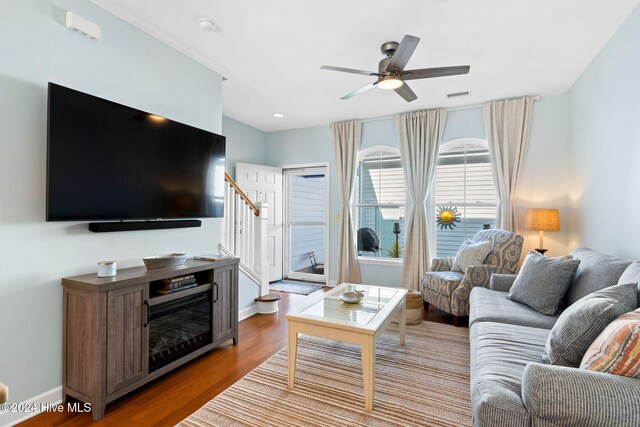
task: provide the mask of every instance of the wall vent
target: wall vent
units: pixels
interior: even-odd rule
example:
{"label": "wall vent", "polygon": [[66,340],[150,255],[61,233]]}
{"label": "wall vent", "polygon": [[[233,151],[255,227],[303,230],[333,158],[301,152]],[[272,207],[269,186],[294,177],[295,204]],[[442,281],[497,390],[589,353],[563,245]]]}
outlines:
{"label": "wall vent", "polygon": [[67,10],[65,18],[65,26],[70,29],[90,38],[94,40],[99,40],[101,37],[101,31],[100,27],[96,24],[81,17]]}

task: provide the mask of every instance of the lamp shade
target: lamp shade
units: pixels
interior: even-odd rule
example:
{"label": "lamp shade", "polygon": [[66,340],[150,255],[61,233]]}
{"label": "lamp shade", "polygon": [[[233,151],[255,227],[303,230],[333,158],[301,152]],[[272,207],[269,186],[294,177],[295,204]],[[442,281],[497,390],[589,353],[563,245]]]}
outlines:
{"label": "lamp shade", "polygon": [[558,209],[530,209],[527,213],[526,222],[525,227],[530,230],[543,231],[560,231],[559,218],[559,213]]}

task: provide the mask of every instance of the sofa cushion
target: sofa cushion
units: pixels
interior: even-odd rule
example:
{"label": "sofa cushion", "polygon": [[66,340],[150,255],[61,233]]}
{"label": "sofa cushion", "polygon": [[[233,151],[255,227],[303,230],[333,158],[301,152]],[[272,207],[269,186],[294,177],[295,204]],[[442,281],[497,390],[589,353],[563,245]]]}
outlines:
{"label": "sofa cushion", "polygon": [[423,283],[426,287],[428,282],[428,288],[443,295],[450,296],[453,292],[460,284],[464,276],[461,272],[447,271],[440,271],[436,272],[427,272],[424,276]]}
{"label": "sofa cushion", "polygon": [[476,265],[482,265],[487,256],[491,250],[491,242],[488,241],[475,243],[469,240],[465,240],[458,251],[454,260],[451,270],[453,271],[466,272],[469,266]]}
{"label": "sofa cushion", "polygon": [[618,284],[630,283],[634,283],[634,282],[638,283],[638,289],[639,289],[637,306],[640,307],[640,261],[635,261],[627,267],[619,279]]}
{"label": "sofa cushion", "polygon": [[622,274],[625,270],[632,262],[631,260],[617,258],[597,252],[589,248],[583,247],[578,247],[572,253],[573,257],[581,261],[565,296],[564,300],[567,305],[571,305],[581,298],[598,290],[602,289],[615,285]]}
{"label": "sofa cushion", "polygon": [[471,370],[471,401],[474,426],[530,426],[529,414],[522,401],[521,394],[522,375],[527,363],[540,360],[549,331],[542,329],[488,322],[477,322],[472,325],[470,332]]}
{"label": "sofa cushion", "polygon": [[640,308],[632,312],[625,313],[608,325],[605,329],[591,345],[581,361],[580,368],[590,370],[631,377],[640,378]]}
{"label": "sofa cushion", "polygon": [[576,270],[581,260],[561,258],[548,258],[532,250],[527,255],[521,269],[510,290],[507,298],[527,305],[540,313],[551,316],[555,314]]}
{"label": "sofa cushion", "polygon": [[544,363],[563,366],[578,367],[588,348],[606,327],[619,316],[634,309],[637,302],[637,283],[617,285],[603,289],[588,295],[569,307],[563,312],[550,332],[542,359]]}
{"label": "sofa cushion", "polygon": [[549,316],[542,314],[528,306],[508,299],[507,292],[495,291],[480,287],[476,287],[471,291],[470,298],[470,311],[469,324],[470,326],[477,322],[493,322],[518,325],[538,328],[551,329],[557,320],[561,313],[560,311],[553,316]]}

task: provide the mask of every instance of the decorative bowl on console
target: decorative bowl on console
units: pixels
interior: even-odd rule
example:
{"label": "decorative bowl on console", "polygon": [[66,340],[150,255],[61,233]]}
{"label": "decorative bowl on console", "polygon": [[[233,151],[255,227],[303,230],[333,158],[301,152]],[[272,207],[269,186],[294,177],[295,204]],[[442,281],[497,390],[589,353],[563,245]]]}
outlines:
{"label": "decorative bowl on console", "polygon": [[147,269],[155,269],[173,267],[179,266],[184,264],[187,258],[187,255],[182,253],[174,253],[170,254],[166,254],[149,256],[142,259]]}

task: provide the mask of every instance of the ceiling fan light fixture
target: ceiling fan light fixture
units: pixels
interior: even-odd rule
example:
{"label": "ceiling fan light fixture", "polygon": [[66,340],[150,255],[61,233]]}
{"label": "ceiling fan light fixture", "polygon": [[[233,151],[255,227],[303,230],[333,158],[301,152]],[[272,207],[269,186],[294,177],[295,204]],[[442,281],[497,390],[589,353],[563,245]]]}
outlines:
{"label": "ceiling fan light fixture", "polygon": [[387,77],[382,77],[378,83],[378,87],[385,90],[391,90],[396,89],[400,87],[404,84],[403,80],[396,76],[385,76]]}

